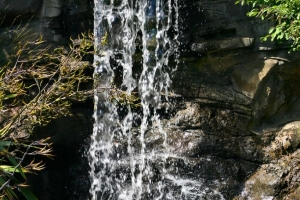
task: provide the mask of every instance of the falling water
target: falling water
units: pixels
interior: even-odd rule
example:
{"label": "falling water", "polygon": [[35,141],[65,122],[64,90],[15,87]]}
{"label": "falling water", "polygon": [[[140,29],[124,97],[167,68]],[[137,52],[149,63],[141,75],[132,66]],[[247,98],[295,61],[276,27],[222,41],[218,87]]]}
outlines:
{"label": "falling water", "polygon": [[[165,132],[166,124],[163,125],[159,111],[164,103],[168,101],[171,80],[170,73],[174,72],[179,61],[179,53],[178,0],[95,0],[94,25],[95,46],[97,54],[94,58],[95,70],[94,74],[95,84],[95,109],[94,117],[95,121],[90,150],[90,174],[92,181],[90,192],[93,199],[124,199],[128,200],[149,199],[175,199],[179,197],[168,187],[172,186],[181,188],[179,195],[183,199],[192,197],[196,199],[202,195],[195,192],[203,185],[198,181],[179,179],[167,173],[166,162],[170,154],[167,143],[167,136]],[[158,150],[146,149],[145,136],[151,130],[159,131],[163,138],[162,147]],[[126,98],[138,93],[140,100],[140,108],[135,110],[130,104],[126,103]],[[122,78],[115,74],[121,66]],[[171,56],[175,64],[171,68],[169,61]],[[164,111],[168,113],[169,107],[164,105]],[[153,159],[158,163],[154,168]],[[125,104],[119,103],[125,99]],[[119,83],[115,85],[115,81]]]}

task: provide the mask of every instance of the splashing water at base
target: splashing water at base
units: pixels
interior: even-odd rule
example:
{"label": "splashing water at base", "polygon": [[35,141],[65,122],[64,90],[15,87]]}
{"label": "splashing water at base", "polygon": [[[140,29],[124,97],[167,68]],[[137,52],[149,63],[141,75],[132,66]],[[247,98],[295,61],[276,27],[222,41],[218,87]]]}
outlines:
{"label": "splashing water at base", "polygon": [[[202,183],[194,180],[177,179],[167,171],[166,160],[171,156],[167,146],[166,124],[163,125],[159,111],[162,110],[162,103],[168,101],[169,91],[171,82],[169,72],[176,71],[176,66],[169,67],[170,56],[178,65],[179,55],[178,0],[95,0],[94,23],[95,50],[100,54],[94,56],[95,103],[94,114],[95,123],[90,148],[90,175],[92,182],[90,192],[93,199],[122,199],[126,200],[153,199],[182,199],[197,198],[201,196]],[[145,135],[152,130],[160,131],[163,140],[161,150],[154,150],[146,147]],[[137,91],[139,95],[141,103],[140,109],[133,109],[131,105],[120,105],[120,103],[114,103],[113,99],[118,102],[122,101],[116,94],[121,93],[129,96]],[[122,79],[115,74],[122,67]],[[169,107],[165,106],[163,110],[168,114]],[[106,37],[106,44],[102,45],[104,36]],[[117,79],[118,87],[113,85]],[[140,55],[140,59],[135,59]]]}

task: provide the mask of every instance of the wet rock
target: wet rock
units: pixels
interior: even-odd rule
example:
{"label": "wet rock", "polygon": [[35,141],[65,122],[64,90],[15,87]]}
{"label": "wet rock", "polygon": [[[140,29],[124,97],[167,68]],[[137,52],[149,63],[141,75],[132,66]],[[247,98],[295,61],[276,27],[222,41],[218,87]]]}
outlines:
{"label": "wet rock", "polygon": [[223,50],[241,48],[250,47],[253,45],[254,39],[252,38],[230,38],[232,39],[214,40],[207,40],[201,43],[193,43],[191,47],[191,50],[197,52],[202,53],[219,50]]}
{"label": "wet rock", "polygon": [[[167,163],[166,169],[169,174],[166,178],[172,180],[172,178],[175,179],[174,184],[181,185],[187,185],[188,181],[195,187],[197,182],[203,193],[203,197],[213,191],[219,194],[226,199],[231,199],[234,195],[239,193],[239,189],[240,189],[245,178],[255,170],[258,164],[240,160],[238,163],[236,159],[223,159],[219,157],[205,156],[206,157],[188,158],[183,157],[181,158],[168,158]],[[183,180],[187,180],[186,184]],[[199,190],[198,193],[202,193]]]}
{"label": "wet rock", "polygon": [[[251,118],[227,109],[209,107],[202,103],[190,102],[186,102],[186,107],[178,111],[173,117],[167,121],[170,127],[163,132],[167,134],[167,138],[156,129],[151,130],[146,134],[145,139],[147,148],[156,150],[162,152],[166,144],[168,155],[167,169],[171,180],[203,180],[210,191],[219,191],[223,198],[228,199],[234,198],[239,199],[281,199],[287,195],[293,197],[297,192],[299,171],[298,167],[299,163],[299,132],[300,126],[298,121],[290,123],[284,126],[271,129],[266,129],[258,135],[247,128],[247,123]],[[179,191],[185,186],[178,184],[177,184]],[[203,190],[206,188],[199,187]],[[196,187],[194,184],[192,188]]]}
{"label": "wet rock", "polygon": [[45,1],[43,5],[42,14],[40,14],[44,17],[56,17],[60,15],[62,6],[62,2],[59,0],[48,0],[50,1]]}
{"label": "wet rock", "polygon": [[287,124],[278,130],[269,131],[265,131],[264,136],[263,135],[262,139],[264,142],[264,146],[263,150],[265,159],[263,160],[267,161],[271,161],[280,158],[280,156],[289,154],[295,151],[299,148],[300,140],[300,135],[299,131],[300,127],[300,122],[298,121]]}
{"label": "wet rock", "polygon": [[300,186],[298,186],[298,188],[293,191],[293,192],[289,194],[285,197],[284,198],[284,199],[289,200],[290,199],[295,200],[299,198],[300,194]]}
{"label": "wet rock", "polygon": [[9,18],[13,18],[10,20],[12,20],[17,17],[29,18],[34,15],[39,14],[40,11],[42,7],[42,1],[38,0],[29,0],[25,2],[21,0],[3,0],[0,5],[0,13],[2,13],[7,14]]}
{"label": "wet rock", "polygon": [[18,0],[7,1],[5,0],[0,5],[0,11],[3,15],[3,19],[1,20],[1,24],[4,29],[0,31],[5,31],[7,26],[12,32],[20,26],[25,26],[28,22],[28,29],[31,33],[28,33],[33,41],[42,35],[45,42],[49,44],[66,45],[70,37],[77,37],[81,33],[93,28],[93,2],[90,0],[79,1],[69,0],[64,1],[60,0],[49,0],[45,1],[37,0],[30,0],[25,2]]}
{"label": "wet rock", "polygon": [[299,160],[300,153],[299,149],[292,154],[287,156],[284,156],[279,159],[267,164],[263,164],[251,177],[245,182],[245,186],[241,196],[236,199],[294,199],[295,195],[299,192],[299,178],[300,173],[299,168],[300,158]]}
{"label": "wet rock", "polygon": [[[243,116],[230,110],[222,109],[215,109],[204,106],[200,103],[190,102],[186,102],[186,109],[181,110],[176,113],[175,116],[167,121],[171,126],[164,130],[167,136],[166,142],[171,152],[181,156],[193,157],[201,155],[211,155],[229,157],[239,157],[247,160],[260,159],[259,153],[260,155],[259,145],[256,144],[256,136],[247,129],[245,125],[250,118],[247,116]],[[164,134],[157,129],[153,129],[146,134],[145,139],[147,147],[158,149],[161,148],[164,141]]]}

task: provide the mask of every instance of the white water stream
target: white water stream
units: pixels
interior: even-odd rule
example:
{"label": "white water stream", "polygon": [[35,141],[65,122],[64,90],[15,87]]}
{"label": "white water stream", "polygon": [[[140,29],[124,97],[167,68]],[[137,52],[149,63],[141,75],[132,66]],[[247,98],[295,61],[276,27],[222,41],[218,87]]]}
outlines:
{"label": "white water stream", "polygon": [[[167,101],[171,82],[169,73],[176,71],[176,64],[169,68],[169,57],[173,56],[174,63],[178,63],[179,57],[178,48],[179,44],[178,9],[178,0],[95,0],[94,23],[95,48],[100,49],[100,53],[94,57],[95,69],[94,75],[95,83],[95,109],[94,117],[95,121],[90,150],[90,176],[92,181],[90,192],[93,200],[106,199],[122,199],[126,200],[153,199],[176,199],[172,192],[167,188],[170,184],[174,186],[180,186],[183,200],[189,195],[195,196],[195,200],[202,195],[193,192],[199,188],[193,186],[203,184],[198,181],[177,179],[165,171],[166,159],[170,156],[166,140],[166,134],[158,112],[162,105],[162,100]],[[137,90],[141,101],[141,112],[135,112],[129,104],[121,108],[110,99],[113,94],[113,82],[116,78],[115,72],[118,66],[122,68],[122,80],[117,80],[121,83],[118,89],[129,95]],[[145,134],[152,129],[158,130],[163,135],[162,150],[158,152],[146,149],[145,140]],[[142,54],[137,64],[140,69],[134,72],[134,55]],[[154,159],[159,162],[161,168],[158,176],[152,164]],[[101,47],[101,40],[107,34],[107,44]],[[124,116],[119,116],[122,111]],[[140,121],[137,126],[135,121]],[[168,106],[164,109],[168,112]]]}

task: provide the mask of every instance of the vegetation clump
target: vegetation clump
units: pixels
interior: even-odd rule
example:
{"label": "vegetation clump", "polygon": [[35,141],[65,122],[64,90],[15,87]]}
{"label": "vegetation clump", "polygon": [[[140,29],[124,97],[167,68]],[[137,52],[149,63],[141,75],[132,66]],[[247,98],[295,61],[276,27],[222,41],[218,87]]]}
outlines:
{"label": "vegetation clump", "polygon": [[18,199],[20,193],[27,199],[33,200],[37,198],[29,191],[27,183],[26,174],[41,170],[45,167],[42,161],[36,160],[36,157],[44,156],[48,157],[52,156],[52,148],[48,138],[38,140],[31,136],[35,127],[40,126],[45,126],[53,119],[70,114],[70,108],[73,102],[84,101],[92,94],[82,86],[93,78],[85,72],[91,67],[90,62],[82,60],[89,54],[93,54],[93,38],[92,34],[82,34],[77,41],[72,39],[68,48],[64,47],[54,48],[50,46],[44,46],[44,42],[41,36],[34,40],[32,36],[24,25],[13,29],[8,28],[0,34],[0,44],[2,53],[0,71],[0,199]]}
{"label": "vegetation clump", "polygon": [[270,20],[275,22],[275,25],[269,29],[269,31],[267,35],[261,38],[264,42],[265,41],[270,38],[272,42],[273,40],[282,41],[291,41],[291,47],[293,51],[300,50],[300,0],[236,0],[236,3],[243,5],[245,4],[252,5],[252,10],[246,14],[251,17],[258,17],[264,20]]}

